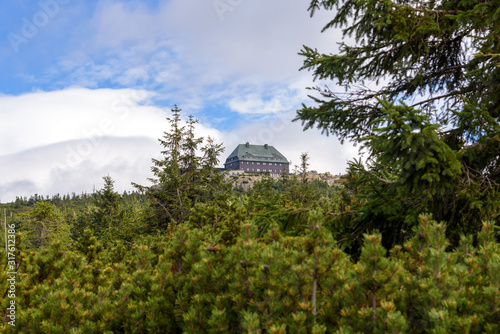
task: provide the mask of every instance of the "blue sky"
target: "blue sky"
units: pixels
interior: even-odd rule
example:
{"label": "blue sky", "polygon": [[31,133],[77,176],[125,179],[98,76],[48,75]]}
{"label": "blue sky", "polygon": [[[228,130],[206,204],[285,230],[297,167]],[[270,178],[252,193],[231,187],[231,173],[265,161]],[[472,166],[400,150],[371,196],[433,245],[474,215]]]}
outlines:
{"label": "blue sky", "polygon": [[165,120],[174,104],[200,120],[198,131],[200,136],[213,136],[227,147],[220,164],[238,143],[272,144],[296,165],[301,152],[310,152],[311,169],[341,173],[357,152],[350,144],[340,145],[336,138],[326,137],[316,130],[303,131],[299,123],[290,123],[301,103],[309,103],[306,87],[314,85],[310,72],[298,72],[303,60],[297,55],[303,44],[328,52],[334,52],[341,33],[332,30],[322,34],[321,29],[329,17],[327,12],[309,18],[308,1],[264,0],[191,0],[123,1],[44,0],[40,1],[4,1],[0,15],[0,142],[0,202],[6,202],[22,196],[89,192],[102,186],[102,176],[109,174],[115,179],[118,191],[131,190],[130,182],[144,183],[149,174],[150,159],[158,156],[160,149],[156,140],[169,127]]}

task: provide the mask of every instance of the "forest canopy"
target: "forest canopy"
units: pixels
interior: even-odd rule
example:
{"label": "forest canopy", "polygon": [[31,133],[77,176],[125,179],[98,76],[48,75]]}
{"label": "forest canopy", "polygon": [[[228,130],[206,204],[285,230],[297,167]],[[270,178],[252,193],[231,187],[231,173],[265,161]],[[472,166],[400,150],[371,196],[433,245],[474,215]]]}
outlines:
{"label": "forest canopy", "polygon": [[351,181],[347,186],[356,204],[348,219],[357,221],[363,230],[389,225],[388,237],[399,243],[406,237],[401,232],[411,229],[419,212],[430,212],[436,220],[448,222],[448,236],[456,243],[459,233],[476,233],[483,220],[499,221],[500,149],[500,1],[399,1],[357,0],[351,1],[313,0],[308,8],[312,17],[316,11],[325,10],[332,12],[332,18],[322,30],[341,29],[345,40],[339,46],[339,54],[326,54],[305,45],[300,53],[304,58],[303,70],[311,70],[314,77],[339,86],[339,91],[331,90],[328,86],[311,88],[317,93],[310,95],[314,103],[299,110],[295,119],[302,122],[305,129],[316,127],[343,140],[350,140],[361,144],[367,156],[365,163],[356,160],[350,164]]}
{"label": "forest canopy", "polygon": [[[90,194],[21,198],[4,206],[10,213],[8,233],[13,239],[0,254],[0,332],[34,333],[500,333],[500,200],[499,196],[500,170],[500,1],[435,1],[311,0],[309,10],[312,17],[317,10],[327,10],[333,18],[323,29],[341,29],[345,38],[337,54],[325,54],[305,45],[300,53],[304,58],[303,68],[329,86],[312,88],[311,106],[303,105],[295,117],[308,129],[316,127],[343,140],[359,142],[367,159],[351,161],[346,174],[338,178],[310,178],[308,153],[303,152],[294,173],[273,178],[269,175],[230,175],[217,168],[223,145],[195,135],[196,119],[190,115],[185,122],[177,105],[167,119],[170,129],[159,139],[161,156],[151,160],[151,185],[134,184],[136,191],[117,193],[111,175],[103,176],[104,187]],[[330,90],[334,85],[344,92]]]}

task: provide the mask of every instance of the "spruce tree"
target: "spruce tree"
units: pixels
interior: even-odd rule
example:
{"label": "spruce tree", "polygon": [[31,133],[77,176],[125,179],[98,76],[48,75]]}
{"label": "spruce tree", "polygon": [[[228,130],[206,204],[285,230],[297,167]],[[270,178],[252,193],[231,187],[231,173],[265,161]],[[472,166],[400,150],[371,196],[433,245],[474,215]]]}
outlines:
{"label": "spruce tree", "polygon": [[[151,201],[152,214],[150,218],[150,229],[165,229],[171,224],[177,224],[187,221],[192,208],[199,202],[210,201],[227,198],[229,189],[225,183],[222,174],[216,168],[218,162],[218,157],[223,151],[221,144],[217,144],[209,137],[205,146],[200,147],[204,142],[203,138],[196,137],[195,130],[195,125],[198,121],[190,115],[186,127],[182,125],[180,110],[176,105],[172,110],[172,117],[167,119],[170,124],[170,131],[164,132],[164,136],[158,140],[163,148],[161,159],[152,159],[153,166],[150,168],[155,177],[147,179],[153,184],[149,186],[144,186],[133,183],[136,188],[145,193]],[[198,149],[203,155],[198,156]]]}
{"label": "spruce tree", "polygon": [[26,220],[22,225],[21,230],[27,232],[26,238],[30,247],[44,247],[58,240],[62,240],[65,244],[70,242],[69,235],[70,226],[63,221],[61,214],[55,206],[45,201],[40,201],[35,203],[33,209],[25,216]]}
{"label": "spruce tree", "polygon": [[[499,1],[463,1],[451,0],[435,2],[356,0],[311,0],[309,10],[312,16],[318,10],[333,11],[332,18],[322,30],[340,28],[346,40],[341,43],[337,54],[326,54],[305,45],[300,54],[304,57],[303,69],[311,70],[316,79],[330,81],[346,90],[315,87],[314,106],[305,106],[297,112],[296,121],[301,121],[306,129],[316,127],[343,140],[361,142],[369,154],[368,163],[349,170],[365,181],[363,185],[351,187],[360,191],[353,196],[356,204],[349,213],[357,221],[350,227],[357,235],[373,227],[381,230],[389,246],[395,242],[401,243],[416,224],[418,212],[431,212],[434,219],[449,223],[447,233],[453,246],[458,244],[461,233],[478,233],[483,220],[500,220],[500,73],[500,25],[498,21]],[[401,231],[400,235],[391,235],[393,231]]]}

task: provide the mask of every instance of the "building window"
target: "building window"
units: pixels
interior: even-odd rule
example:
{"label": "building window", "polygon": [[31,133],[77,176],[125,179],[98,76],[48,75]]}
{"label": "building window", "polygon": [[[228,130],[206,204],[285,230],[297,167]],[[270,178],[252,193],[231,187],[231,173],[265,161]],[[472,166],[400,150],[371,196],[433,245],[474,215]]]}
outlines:
{"label": "building window", "polygon": [[266,165],[266,162],[263,162],[263,165]]}
{"label": "building window", "polygon": [[257,165],[260,165],[260,162],[257,162]]}
{"label": "building window", "polygon": [[260,169],[257,169],[257,172],[260,172]]}

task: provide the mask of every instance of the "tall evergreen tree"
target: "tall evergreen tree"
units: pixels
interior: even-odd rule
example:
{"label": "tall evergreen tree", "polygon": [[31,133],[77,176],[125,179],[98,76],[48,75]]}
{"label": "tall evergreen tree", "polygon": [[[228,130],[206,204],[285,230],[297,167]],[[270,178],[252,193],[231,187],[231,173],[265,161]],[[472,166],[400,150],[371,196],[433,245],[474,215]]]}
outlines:
{"label": "tall evergreen tree", "polygon": [[[151,186],[144,186],[133,183],[135,187],[146,194],[150,198],[152,205],[151,228],[165,229],[171,223],[180,223],[187,220],[192,209],[198,201],[214,200],[217,196],[228,196],[228,185],[224,184],[222,176],[216,168],[218,162],[218,157],[223,151],[221,144],[217,144],[209,137],[206,146],[199,147],[203,144],[203,139],[195,136],[195,124],[199,121],[190,116],[186,126],[183,126],[180,114],[181,110],[176,105],[172,111],[173,116],[167,119],[170,124],[170,132],[164,132],[164,137],[158,140],[164,149],[162,153],[163,159],[152,159],[153,166],[151,167],[154,177],[149,179]],[[202,155],[198,156],[198,151],[201,151]]]}
{"label": "tall evergreen tree", "polygon": [[352,179],[363,180],[363,184],[351,188],[357,192],[350,215],[355,217],[352,229],[359,237],[365,229],[378,228],[393,235],[394,240],[400,240],[416,221],[416,213],[425,211],[433,213],[435,219],[447,221],[450,225],[447,231],[453,245],[458,242],[458,235],[463,232],[478,232],[484,219],[499,219],[500,191],[500,24],[498,11],[500,1],[437,1],[311,0],[309,10],[311,15],[322,9],[335,11],[333,18],[323,29],[340,28],[349,41],[341,43],[337,54],[325,54],[305,45],[300,54],[305,57],[303,69],[311,70],[316,79],[330,80],[346,88],[344,93],[325,88],[315,87],[317,95],[312,96],[315,106],[305,106],[297,112],[296,121],[302,121],[306,129],[316,126],[326,133],[336,135],[342,140],[362,141],[369,154],[368,165],[353,164],[350,172],[359,175]]}

